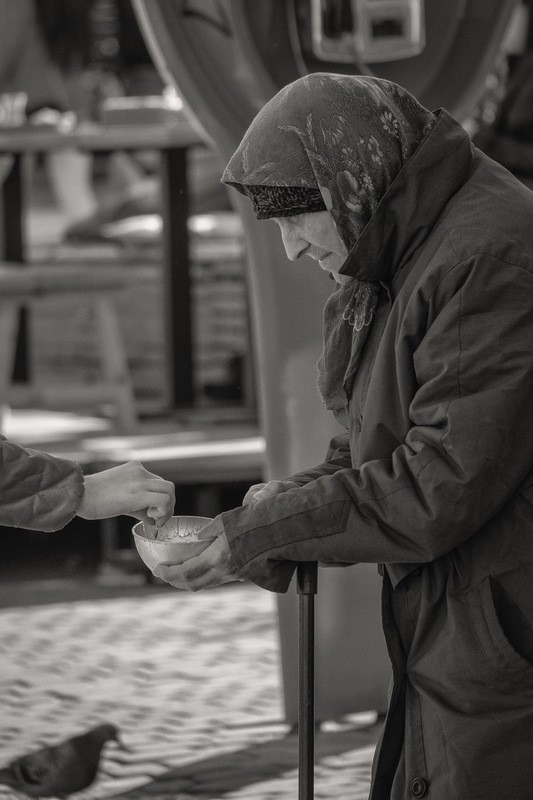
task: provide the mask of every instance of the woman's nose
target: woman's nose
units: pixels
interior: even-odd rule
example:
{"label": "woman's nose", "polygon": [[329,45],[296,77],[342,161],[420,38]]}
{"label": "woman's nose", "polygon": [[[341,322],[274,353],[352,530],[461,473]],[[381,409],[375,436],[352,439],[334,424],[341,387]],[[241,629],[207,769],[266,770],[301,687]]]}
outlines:
{"label": "woman's nose", "polygon": [[283,243],[288,259],[294,261],[298,259],[308,247],[308,243],[303,240],[293,229],[284,226],[281,230]]}

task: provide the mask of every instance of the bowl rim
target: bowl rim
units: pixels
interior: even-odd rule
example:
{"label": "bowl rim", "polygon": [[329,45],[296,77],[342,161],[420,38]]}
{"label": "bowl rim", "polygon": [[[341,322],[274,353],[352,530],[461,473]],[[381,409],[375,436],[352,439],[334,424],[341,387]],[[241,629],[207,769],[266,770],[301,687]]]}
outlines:
{"label": "bowl rim", "polygon": [[[201,540],[191,541],[184,540],[184,537],[179,537],[182,539],[166,540],[150,539],[145,535],[135,530],[139,526],[143,526],[144,522],[140,519],[132,528],[132,535],[146,542],[150,542],[156,544],[195,544],[199,541],[208,541],[216,539],[216,536]],[[213,521],[214,518],[195,515],[186,515],[174,515],[168,519],[176,518],[177,519],[185,517],[208,521],[209,522]]]}

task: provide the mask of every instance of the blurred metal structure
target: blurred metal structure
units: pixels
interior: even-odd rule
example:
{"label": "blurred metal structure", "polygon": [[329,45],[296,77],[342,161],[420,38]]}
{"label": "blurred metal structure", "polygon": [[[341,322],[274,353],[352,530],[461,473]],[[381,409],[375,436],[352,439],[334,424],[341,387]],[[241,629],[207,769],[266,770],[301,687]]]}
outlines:
{"label": "blurred metal structure", "polygon": [[[431,109],[443,106],[460,121],[466,118],[481,93],[518,0],[344,0],[270,0],[132,0],[154,60],[165,80],[176,85],[201,136],[221,153],[221,163],[229,159],[256,113],[281,87],[305,73],[320,71],[373,74],[401,83]],[[315,388],[315,363],[321,350],[321,313],[332,284],[309,264],[288,265],[274,222],[256,222],[247,201],[234,193],[235,206],[243,218],[247,240],[250,296],[254,329],[261,422],[267,445],[266,478],[280,478],[321,461],[330,436],[338,429],[321,406]],[[380,626],[379,580],[374,565],[360,565],[346,569],[321,571],[316,620],[317,720],[330,719],[347,713],[370,709],[385,710],[389,668]],[[279,598],[281,644],[287,720],[294,723],[297,713],[297,596],[291,592]]]}
{"label": "blurred metal structure", "polygon": [[[321,0],[311,0],[311,51],[317,59],[352,64],[356,61],[366,64],[383,61],[392,61],[416,56],[423,52],[426,44],[425,33],[425,11],[424,0],[385,0],[377,3],[373,0],[343,0],[339,2],[325,2]],[[296,32],[295,41],[297,47],[300,38],[298,20],[294,19],[291,29]]]}

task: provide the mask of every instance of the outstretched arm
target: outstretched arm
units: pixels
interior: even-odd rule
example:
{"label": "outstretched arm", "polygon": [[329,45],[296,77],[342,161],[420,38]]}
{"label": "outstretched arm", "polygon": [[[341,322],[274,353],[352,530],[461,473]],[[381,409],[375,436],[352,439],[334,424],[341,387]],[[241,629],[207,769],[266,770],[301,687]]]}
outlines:
{"label": "outstretched arm", "polygon": [[175,497],[174,485],[147,470],[138,462],[131,462],[84,477],[80,464],[19,445],[0,436],[0,524],[7,527],[16,527],[40,531],[54,531],[64,528],[76,515],[88,519],[100,519],[123,514],[130,515],[149,523],[163,524],[173,513]]}

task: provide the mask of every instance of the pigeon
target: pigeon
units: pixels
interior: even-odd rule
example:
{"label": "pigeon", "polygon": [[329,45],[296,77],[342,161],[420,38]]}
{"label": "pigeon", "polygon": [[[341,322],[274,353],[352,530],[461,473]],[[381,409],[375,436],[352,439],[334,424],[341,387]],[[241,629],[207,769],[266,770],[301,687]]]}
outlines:
{"label": "pigeon", "polygon": [[64,797],[84,789],[93,783],[98,771],[101,752],[105,743],[111,739],[120,743],[117,728],[111,724],[103,724],[93,729],[52,746],[47,747],[15,759],[6,767],[0,770],[0,783],[13,788],[33,798]]}

